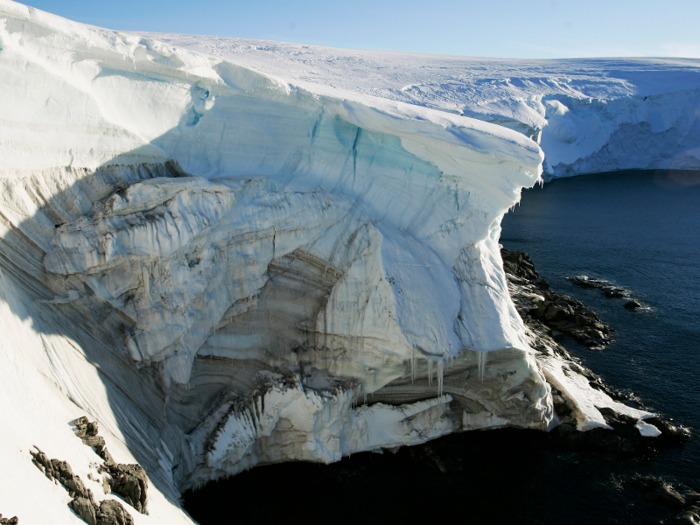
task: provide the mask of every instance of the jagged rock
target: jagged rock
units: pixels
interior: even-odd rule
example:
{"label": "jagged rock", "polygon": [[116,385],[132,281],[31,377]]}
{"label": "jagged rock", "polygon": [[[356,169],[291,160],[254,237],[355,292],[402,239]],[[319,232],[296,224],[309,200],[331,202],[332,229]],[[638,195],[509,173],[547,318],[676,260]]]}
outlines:
{"label": "jagged rock", "polygon": [[674,517],[671,523],[674,525],[700,525],[700,508],[694,506],[686,509],[682,511]]}
{"label": "jagged rock", "polygon": [[95,507],[94,503],[86,498],[79,497],[74,499],[68,504],[78,516],[90,525],[97,525],[97,521]]}
{"label": "jagged rock", "polygon": [[[103,488],[106,495],[110,490],[121,496],[140,513],[147,514],[146,507],[148,483],[146,473],[140,465],[117,464],[106,447],[104,438],[98,435],[98,423],[89,421],[86,415],[73,421],[78,429],[78,435],[86,445],[94,447],[97,454],[104,460],[104,464],[99,468],[103,472],[107,472],[110,478],[106,485],[103,479]],[[119,521],[115,521],[110,517],[110,521],[104,523],[122,523]],[[76,483],[71,484],[70,490],[80,482],[79,477]]]}
{"label": "jagged rock", "polygon": [[603,295],[608,298],[620,298],[629,297],[629,292],[623,288],[617,286],[603,279],[598,279],[585,276],[577,276],[566,278],[573,284],[582,288],[595,289],[603,290]]}
{"label": "jagged rock", "polygon": [[81,480],[78,476],[73,476],[67,479],[63,483],[64,487],[68,490],[71,497],[80,496],[85,498],[88,494],[87,490]]}
{"label": "jagged rock", "polygon": [[[111,500],[102,501],[98,508],[91,490],[86,489],[79,476],[74,475],[71,467],[67,462],[55,459],[49,460],[45,454],[37,448],[37,452],[32,452],[33,462],[39,468],[51,479],[55,479],[63,485],[73,498],[69,505],[74,512],[89,525],[133,525],[133,519],[119,502]],[[112,465],[110,472],[113,477],[112,481],[117,487],[116,493],[121,495],[140,512],[145,512],[147,481],[144,470],[138,465]],[[10,520],[3,520],[0,514],[0,524],[14,524],[18,523],[17,517]],[[96,425],[91,427],[83,421],[78,421],[90,432],[95,431]]]}
{"label": "jagged rock", "polygon": [[540,279],[539,275],[535,268],[534,264],[527,253],[522,251],[508,250],[502,247],[501,252],[503,261],[504,271],[509,274],[530,281]]}
{"label": "jagged rock", "polygon": [[644,494],[646,500],[655,503],[676,509],[682,509],[670,522],[676,525],[696,525],[700,524],[700,494],[692,490],[679,490],[678,486],[658,478],[651,476],[641,476],[637,475],[626,482]]}
{"label": "jagged rock", "polygon": [[92,423],[88,420],[87,416],[82,416],[72,422],[78,429],[78,438],[92,437],[97,435],[98,430],[97,426],[97,422]]}
{"label": "jagged rock", "polygon": [[518,294],[513,294],[511,289],[511,296],[523,320],[527,323],[529,318],[538,320],[550,328],[571,336],[579,342],[588,346],[604,345],[610,342],[609,336],[613,331],[610,327],[601,321],[595,313],[580,302],[566,295],[559,294],[550,289],[548,282],[540,277],[527,253],[519,251],[511,251],[502,247],[501,252],[505,271],[512,282],[516,278],[519,282],[517,286],[522,292]]}
{"label": "jagged rock", "polygon": [[32,461],[49,479],[53,479],[51,473],[53,469],[51,462],[47,456],[38,447],[34,447],[37,448],[37,452],[29,451],[32,456]]}
{"label": "jagged rock", "polygon": [[665,484],[663,484],[651,490],[645,494],[645,499],[650,502],[659,503],[671,507],[682,509],[686,504],[685,497],[671,487]]}
{"label": "jagged rock", "polygon": [[16,525],[20,522],[19,521],[18,517],[16,516],[12,518],[3,518],[1,513],[0,515],[0,525]]}
{"label": "jagged rock", "polygon": [[36,447],[37,451],[30,451],[33,463],[50,479],[60,483],[69,493],[73,500],[68,504],[78,516],[91,525],[98,525],[97,513],[97,506],[92,491],[85,487],[80,477],[74,474],[71,467],[67,462],[56,459],[49,459],[44,452]]}
{"label": "jagged rock", "polygon": [[101,502],[97,515],[97,525],[133,525],[133,519],[131,516],[118,501],[112,500],[105,500]]}
{"label": "jagged rock", "polygon": [[635,310],[641,308],[642,305],[638,302],[634,300],[631,300],[624,305],[625,308],[629,310]]}
{"label": "jagged rock", "polygon": [[620,289],[610,289],[612,290],[607,290],[604,292],[604,296],[610,298],[622,298],[626,296],[624,290]]}
{"label": "jagged rock", "polygon": [[662,486],[665,482],[661,479],[657,478],[653,476],[648,476],[636,475],[628,480],[627,479],[627,483],[641,492],[646,493],[658,487]]}
{"label": "jagged rock", "polygon": [[141,466],[137,464],[133,465],[119,464],[109,469],[112,480],[110,484],[113,492],[120,495],[140,513],[146,514],[146,506],[148,482],[145,472]]}
{"label": "jagged rock", "polygon": [[93,447],[97,449],[98,454],[100,454],[105,445],[104,437],[98,436],[99,427],[97,422],[90,422],[87,416],[83,416],[73,421],[74,425],[78,428],[77,436],[80,437],[85,445]]}
{"label": "jagged rock", "polygon": [[104,460],[104,465],[109,468],[109,467],[116,466],[116,463],[111,455],[111,454],[105,446],[99,453],[100,457]]}
{"label": "jagged rock", "polygon": [[51,464],[54,472],[56,472],[58,476],[54,476],[60,478],[59,481],[62,479],[71,479],[74,475],[70,466],[67,462],[56,459],[52,459]]}
{"label": "jagged rock", "polygon": [[105,445],[105,441],[103,437],[99,436],[87,436],[82,439],[83,443],[88,446],[99,448],[103,448]]}

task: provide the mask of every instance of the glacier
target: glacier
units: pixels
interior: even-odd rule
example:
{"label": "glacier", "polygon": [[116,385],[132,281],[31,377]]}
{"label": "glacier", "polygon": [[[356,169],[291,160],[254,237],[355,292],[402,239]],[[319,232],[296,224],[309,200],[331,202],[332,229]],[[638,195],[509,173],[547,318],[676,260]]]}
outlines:
{"label": "glacier", "polygon": [[700,170],[700,60],[673,58],[565,59],[551,60],[480,58],[380,51],[339,49],[320,46],[226,37],[159,34],[148,35],[163,42],[225,59],[321,93],[343,90],[351,95],[369,96],[398,101],[491,122],[513,129],[538,141],[546,156],[543,176],[545,180],[589,173],[634,169],[665,169]]}
{"label": "glacier", "polygon": [[[296,46],[280,44],[274,50],[237,40],[126,34],[76,23],[8,0],[0,2],[0,330],[0,406],[9,425],[0,435],[0,459],[8,474],[0,479],[0,511],[30,522],[75,523],[65,490],[47,482],[30,461],[28,449],[35,445],[64,460],[104,499],[94,453],[77,439],[68,423],[86,413],[100,422],[101,432],[117,462],[140,462],[151,481],[149,516],[134,515],[135,523],[192,523],[178,502],[182,491],[258,465],[295,460],[331,463],[356,452],[423,443],[451,432],[511,426],[546,430],[556,425],[550,383],[571,399],[581,430],[607,425],[597,407],[609,406],[641,420],[651,414],[621,406],[575,377],[570,366],[553,357],[537,361],[527,330],[513,305],[499,250],[500,220],[519,201],[521,189],[542,182],[543,162],[555,177],[624,161],[624,151],[586,143],[596,117],[623,143],[637,136],[674,138],[674,148],[643,148],[655,166],[681,161],[694,168],[697,157],[691,143],[697,131],[696,62],[649,62],[623,66],[671,71],[680,91],[655,95],[659,119],[635,97],[608,104],[619,112],[604,112],[602,99],[586,100],[578,92],[514,95],[514,84],[472,77],[469,89],[446,82],[440,96],[418,88],[422,56],[356,52],[375,76],[340,74],[336,60],[320,83],[295,78]],[[414,70],[414,83],[396,90],[406,72],[388,79],[368,57]],[[511,66],[482,61],[480,68],[492,74]],[[613,79],[621,99],[634,89]],[[479,104],[495,90],[502,99]],[[670,104],[682,109],[670,116],[664,109]],[[34,487],[46,488],[39,502]],[[456,110],[457,99],[472,101]]]}

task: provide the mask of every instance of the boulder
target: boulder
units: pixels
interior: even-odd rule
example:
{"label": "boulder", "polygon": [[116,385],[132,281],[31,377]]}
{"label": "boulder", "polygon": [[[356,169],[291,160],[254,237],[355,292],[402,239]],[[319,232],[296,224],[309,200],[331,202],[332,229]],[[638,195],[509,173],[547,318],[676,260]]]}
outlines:
{"label": "boulder", "polygon": [[112,500],[105,500],[101,502],[97,515],[97,525],[133,525],[133,519],[131,516],[118,501]]}
{"label": "boulder", "polygon": [[677,525],[700,525],[700,508],[696,507],[690,507],[685,509],[675,516],[671,522],[672,524]]}
{"label": "boulder", "polygon": [[75,498],[68,504],[75,513],[84,521],[90,525],[97,525],[97,521],[95,507],[92,501],[82,497]]}
{"label": "boulder", "polygon": [[685,497],[668,485],[663,484],[651,490],[645,495],[645,499],[648,501],[661,504],[679,509],[682,509],[686,504]]}
{"label": "boulder", "polygon": [[120,464],[109,469],[112,480],[110,484],[113,492],[120,495],[139,512],[143,514],[147,514],[146,506],[148,482],[145,472],[141,466],[137,464],[130,465]]}

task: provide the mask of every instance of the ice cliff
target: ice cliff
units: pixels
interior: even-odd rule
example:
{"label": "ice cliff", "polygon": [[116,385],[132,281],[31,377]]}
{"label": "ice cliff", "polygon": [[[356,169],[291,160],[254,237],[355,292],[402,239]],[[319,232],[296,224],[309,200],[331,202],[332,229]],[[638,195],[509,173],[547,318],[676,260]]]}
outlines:
{"label": "ice cliff", "polygon": [[[255,72],[233,62],[170,46],[151,39],[82,25],[6,0],[0,0],[0,399],[4,420],[16,422],[0,434],[0,457],[7,473],[0,481],[0,510],[31,522],[73,523],[63,489],[49,485],[39,503],[26,496],[47,482],[28,460],[31,444],[70,462],[84,479],[96,479],[93,454],[75,438],[68,422],[86,413],[98,421],[113,456],[143,464],[153,486],[149,516],[135,515],[136,523],[189,523],[176,501],[181,490],[260,464],[292,460],[330,462],[355,452],[424,442],[449,432],[505,426],[547,429],[555,419],[546,375],[535,362],[523,324],[511,301],[498,247],[501,216],[519,200],[521,189],[539,182],[543,157],[540,147],[523,133],[490,122],[352,90],[312,89]],[[595,406],[581,411],[581,425],[595,424]]]}
{"label": "ice cliff", "polygon": [[514,129],[537,140],[545,154],[544,179],[623,169],[700,169],[700,60],[665,58],[534,60],[495,59],[338,49],[306,45],[234,38],[154,34],[152,37],[174,45],[220,57],[320,92],[342,89],[355,94],[375,96],[480,119]]}

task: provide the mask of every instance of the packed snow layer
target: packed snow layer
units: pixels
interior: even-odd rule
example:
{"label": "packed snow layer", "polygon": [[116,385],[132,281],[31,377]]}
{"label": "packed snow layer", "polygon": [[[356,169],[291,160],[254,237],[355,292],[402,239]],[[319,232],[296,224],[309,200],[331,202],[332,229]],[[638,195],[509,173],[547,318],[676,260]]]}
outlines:
{"label": "packed snow layer", "polygon": [[[0,265],[3,317],[0,394],[17,424],[3,432],[1,460],[16,469],[0,481],[0,511],[23,519],[71,523],[65,492],[53,491],[46,506],[34,507],[31,496],[42,481],[27,452],[35,444],[50,456],[68,460],[85,480],[93,455],[72,432],[69,422],[84,413],[98,421],[116,461],[138,460],[151,479],[151,516],[134,515],[137,523],[187,522],[177,503],[180,490],[260,464],[286,460],[335,461],[353,452],[420,443],[450,432],[507,425],[546,429],[554,418],[549,388],[530,351],[522,323],[510,300],[498,248],[501,218],[519,199],[521,189],[540,181],[542,153],[535,141],[505,127],[406,103],[357,94],[313,92],[224,61],[143,38],[77,24],[7,0],[0,0]],[[51,401],[37,403],[34,391]]]}
{"label": "packed snow layer", "polygon": [[509,127],[537,140],[546,154],[545,179],[621,169],[700,169],[700,59],[605,59],[527,60],[474,58],[395,52],[350,50],[298,44],[235,38],[165,34],[150,34],[154,38],[171,45],[219,57],[290,82],[313,92],[328,93],[341,89],[355,95],[376,97],[467,116]]}

